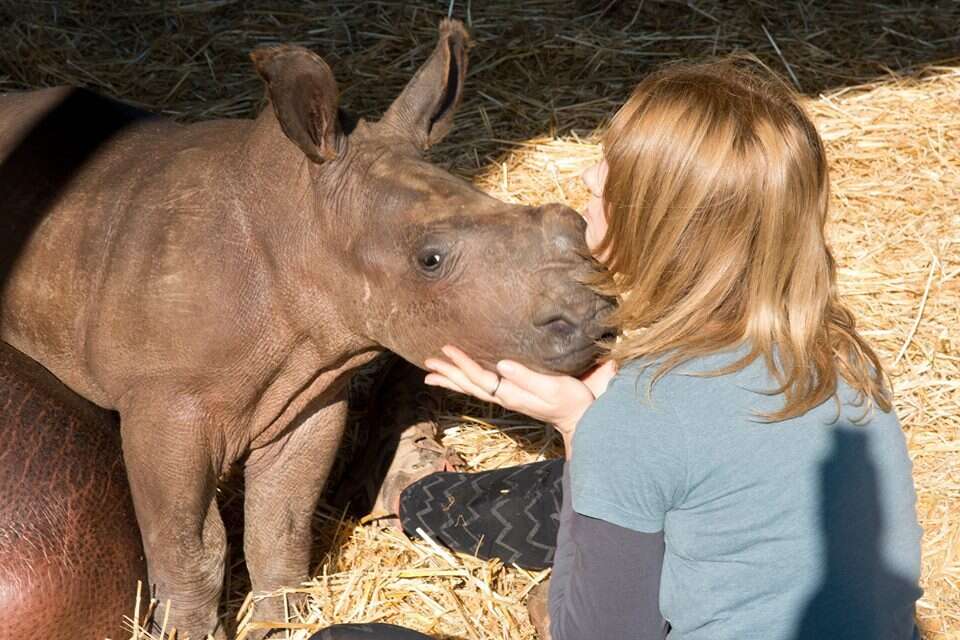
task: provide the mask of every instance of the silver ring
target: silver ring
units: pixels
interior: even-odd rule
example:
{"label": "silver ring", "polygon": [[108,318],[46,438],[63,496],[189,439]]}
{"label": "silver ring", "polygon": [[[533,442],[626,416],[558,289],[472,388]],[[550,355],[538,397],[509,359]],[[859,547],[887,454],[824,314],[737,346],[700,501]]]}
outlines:
{"label": "silver ring", "polygon": [[500,387],[502,380],[498,373],[497,375],[497,382],[493,390],[490,394],[492,396],[496,396],[497,393]]}

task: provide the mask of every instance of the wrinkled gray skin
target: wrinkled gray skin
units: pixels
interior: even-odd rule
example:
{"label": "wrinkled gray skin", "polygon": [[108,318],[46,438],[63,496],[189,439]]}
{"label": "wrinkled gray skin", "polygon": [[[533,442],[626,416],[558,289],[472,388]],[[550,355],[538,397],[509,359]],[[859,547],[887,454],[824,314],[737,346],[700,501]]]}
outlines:
{"label": "wrinkled gray skin", "polygon": [[[0,337],[38,361],[85,398],[120,413],[124,455],[151,576],[160,602],[172,601],[171,623],[190,637],[225,637],[216,615],[224,571],[225,535],[214,497],[217,478],[238,460],[245,464],[245,555],[255,591],[271,590],[307,579],[313,512],[333,461],[345,422],[345,386],[354,370],[386,348],[419,365],[448,341],[460,345],[486,365],[507,356],[539,368],[572,373],[583,370],[597,353],[592,343],[601,332],[597,317],[607,304],[574,281],[589,272],[581,218],[560,204],[533,208],[502,203],[425,161],[423,151],[447,133],[461,96],[468,38],[459,22],[443,22],[436,50],[381,119],[346,130],[331,70],[319,57],[301,48],[288,46],[256,51],[253,60],[272,102],[255,121],[224,120],[182,125],[159,119],[133,119],[87,154],[72,151],[87,132],[128,112],[109,101],[66,88],[0,96],[0,162],[0,207],[0,221],[23,242],[0,241],[10,265],[0,300]],[[84,162],[54,196],[44,196],[44,175],[75,156]],[[44,218],[30,234],[20,233],[39,202],[45,202]],[[268,600],[258,617],[280,619],[282,604]]]}

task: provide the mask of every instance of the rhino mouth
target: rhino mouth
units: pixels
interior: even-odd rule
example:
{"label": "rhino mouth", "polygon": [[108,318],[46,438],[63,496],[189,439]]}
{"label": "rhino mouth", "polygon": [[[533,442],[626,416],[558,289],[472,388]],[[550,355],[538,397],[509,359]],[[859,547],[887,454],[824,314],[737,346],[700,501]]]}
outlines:
{"label": "rhino mouth", "polygon": [[547,362],[553,362],[562,360],[580,355],[588,351],[599,351],[599,347],[595,341],[591,340],[568,351],[545,358]]}
{"label": "rhino mouth", "polygon": [[573,375],[579,374],[591,367],[601,352],[601,347],[592,339],[576,347],[544,358],[544,362],[552,372]]}

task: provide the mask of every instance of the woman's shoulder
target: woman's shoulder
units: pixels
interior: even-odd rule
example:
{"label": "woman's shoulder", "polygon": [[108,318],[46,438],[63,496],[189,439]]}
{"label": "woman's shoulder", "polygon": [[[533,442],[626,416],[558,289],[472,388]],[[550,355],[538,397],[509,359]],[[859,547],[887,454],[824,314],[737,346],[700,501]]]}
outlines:
{"label": "woman's shoulder", "polygon": [[722,372],[742,359],[748,352],[740,347],[688,358],[668,370],[663,368],[665,359],[643,360],[639,359],[625,362],[611,382],[611,388],[623,399],[632,395],[639,400],[648,400],[652,406],[661,405],[673,407],[680,410],[689,405],[692,399],[704,400],[715,394],[755,388],[761,392],[768,392],[775,385],[761,361],[757,359],[734,371]]}
{"label": "woman's shoulder", "polygon": [[709,439],[711,432],[724,439],[730,438],[729,427],[738,424],[754,424],[762,415],[775,412],[783,406],[784,398],[778,391],[779,384],[761,357],[742,364],[744,358],[749,352],[743,348],[735,348],[690,358],[665,371],[662,361],[648,362],[632,361],[625,364],[610,385],[612,403],[633,408],[637,416],[656,416],[676,431],[695,430],[697,440]]}
{"label": "woman's shoulder", "polygon": [[657,379],[657,365],[631,361],[622,365],[605,390],[588,409],[577,428],[577,436],[580,440],[604,449],[615,446],[625,449],[633,449],[631,442],[643,448],[653,438],[662,443],[675,440],[683,423],[681,405],[688,400],[689,393],[684,382],[672,371]]}
{"label": "woman's shoulder", "polygon": [[[611,383],[612,397],[619,404],[635,403],[640,411],[659,411],[670,415],[677,425],[695,425],[702,436],[712,423],[726,427],[732,422],[754,423],[765,414],[774,413],[783,407],[785,400],[778,381],[762,356],[743,362],[749,351],[745,346],[690,358],[667,370],[662,370],[663,360],[643,362],[638,360],[625,363]],[[838,376],[836,389],[833,396],[804,414],[788,420],[790,424],[797,422],[836,422],[863,425],[870,423],[880,429],[888,427],[899,431],[899,424],[894,411],[885,412],[851,388],[842,377]]]}

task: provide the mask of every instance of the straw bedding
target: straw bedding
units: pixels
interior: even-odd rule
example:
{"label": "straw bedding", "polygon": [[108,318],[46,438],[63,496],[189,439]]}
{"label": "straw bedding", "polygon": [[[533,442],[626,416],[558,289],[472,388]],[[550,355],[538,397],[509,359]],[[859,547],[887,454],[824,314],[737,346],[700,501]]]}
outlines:
{"label": "straw bedding", "polygon": [[[841,290],[890,371],[914,467],[924,537],[922,598],[917,611],[926,639],[960,638],[960,35],[960,7],[955,3],[794,3],[788,8],[765,2],[569,2],[492,0],[457,4],[453,15],[467,20],[476,43],[466,97],[454,134],[436,151],[436,159],[504,200],[533,203],[557,201],[580,207],[587,197],[576,175],[599,155],[594,131],[625,97],[637,77],[657,62],[747,50],[756,54],[805,92],[832,161],[833,215],[830,238],[839,262]],[[297,42],[314,48],[331,62],[341,84],[343,104],[362,114],[379,114],[432,48],[437,20],[448,12],[446,2],[299,2],[243,3],[232,0],[164,2],[2,2],[0,12],[0,91],[58,84],[81,84],[184,120],[252,115],[262,102],[262,90],[245,56],[253,47],[270,42]],[[288,622],[292,639],[306,638],[310,630],[332,622],[375,620],[404,624],[444,638],[534,638],[523,607],[525,593],[547,576],[453,554],[429,542],[414,542],[374,523],[362,524],[329,507],[317,512],[316,579],[292,590],[309,593],[307,610]],[[446,441],[475,469],[493,468],[559,454],[558,442],[540,426],[462,398],[446,395],[435,413]],[[223,613],[242,634],[259,597],[249,598],[239,556],[238,524],[227,518],[233,552]],[[241,497],[235,488],[224,487],[222,503],[229,514]]]}

